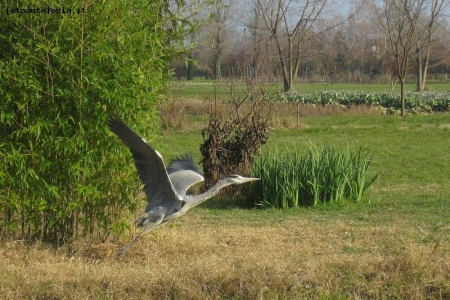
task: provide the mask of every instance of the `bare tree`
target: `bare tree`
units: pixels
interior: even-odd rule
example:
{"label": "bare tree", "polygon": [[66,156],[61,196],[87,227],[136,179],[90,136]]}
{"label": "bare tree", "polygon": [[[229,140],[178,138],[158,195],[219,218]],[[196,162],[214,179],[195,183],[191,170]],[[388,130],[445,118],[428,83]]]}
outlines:
{"label": "bare tree", "polygon": [[[417,76],[416,91],[422,91],[425,89],[425,85],[427,74],[428,68],[432,66],[429,65],[430,59],[430,54],[434,44],[439,40],[436,37],[436,33],[438,33],[440,28],[442,28],[442,23],[444,20],[442,14],[445,8],[448,7],[450,2],[447,0],[430,0],[429,10],[430,14],[428,16],[424,16],[425,20],[424,24],[425,28],[425,35],[422,41],[418,43],[416,48],[417,60],[416,69],[417,67]],[[438,59],[439,64],[443,59]]]}
{"label": "bare tree", "polygon": [[215,79],[220,79],[222,76],[222,68],[221,68],[224,51],[225,51],[227,47],[230,47],[230,33],[232,32],[233,24],[233,14],[237,13],[234,11],[236,2],[232,0],[222,0],[214,5],[212,12],[212,36],[213,40],[212,47],[212,63],[213,75]]}
{"label": "bare tree", "polygon": [[268,1],[262,0],[254,0],[255,7],[261,12],[262,23],[263,27],[275,42],[282,73],[284,90],[286,92],[290,92],[292,88],[300,66],[302,50],[302,44],[311,32],[315,23],[323,13],[328,0],[305,0],[301,1],[287,0]]}
{"label": "bare tree", "polygon": [[[191,6],[182,12],[189,17],[189,22],[197,23],[196,30],[186,37],[187,52],[184,60],[174,61],[177,76],[191,78],[195,75],[209,78],[231,76],[250,77],[255,80],[273,80],[276,75],[283,81],[285,91],[293,90],[295,82],[301,75],[303,79],[324,81],[328,83],[336,81],[360,82],[382,77],[387,71],[391,83],[400,82],[396,59],[397,57],[400,66],[408,66],[408,79],[411,74],[410,69],[414,66],[414,74],[419,74],[420,84],[423,89],[428,73],[446,73],[450,64],[448,59],[450,55],[449,0],[349,0],[344,3],[334,0],[222,0],[187,0]],[[414,37],[413,47],[407,51],[408,57],[402,54],[402,44],[408,47],[408,29]],[[400,20],[402,9],[408,13]],[[402,64],[403,58],[408,58],[408,64]],[[420,14],[414,12],[420,4]],[[417,18],[410,28],[411,18]],[[210,5],[198,5],[207,1]],[[376,6],[376,14],[372,8]],[[388,33],[391,29],[390,40]]]}
{"label": "bare tree", "polygon": [[264,64],[267,70],[267,61],[269,54],[271,50],[271,45],[270,40],[265,33],[263,28],[261,16],[261,11],[255,5],[251,10],[248,15],[248,20],[245,25],[248,30],[250,43],[248,50],[251,54],[251,60],[249,64],[251,69],[251,76],[254,80],[260,77],[263,70]]}
{"label": "bare tree", "polygon": [[[178,30],[177,26],[181,28],[186,28],[186,32],[184,44],[185,55],[173,61],[172,66],[178,69],[177,76],[180,77],[185,74],[187,80],[192,80],[194,75],[193,73],[196,63],[197,57],[201,55],[197,51],[203,51],[205,44],[208,40],[205,36],[205,28],[210,22],[211,16],[209,12],[217,1],[213,0],[186,0],[181,2],[177,0],[169,0],[166,9],[170,9],[171,13],[183,18],[183,22],[178,21],[179,18],[174,18],[171,24],[169,24],[169,30]],[[179,4],[183,2],[183,6]]]}
{"label": "bare tree", "polygon": [[421,39],[423,32],[420,32],[419,20],[425,9],[427,0],[387,0],[377,1],[373,0],[378,23],[388,39],[392,53],[395,59],[397,74],[400,83],[401,91],[401,115],[404,116],[405,108],[405,82],[411,56],[416,48],[419,40]]}
{"label": "bare tree", "polygon": [[215,79],[220,79],[222,74],[221,73],[221,62],[223,46],[223,37],[225,24],[226,14],[229,11],[220,6],[215,9],[213,20],[214,20],[215,30],[214,42],[212,46],[213,48],[213,73]]}

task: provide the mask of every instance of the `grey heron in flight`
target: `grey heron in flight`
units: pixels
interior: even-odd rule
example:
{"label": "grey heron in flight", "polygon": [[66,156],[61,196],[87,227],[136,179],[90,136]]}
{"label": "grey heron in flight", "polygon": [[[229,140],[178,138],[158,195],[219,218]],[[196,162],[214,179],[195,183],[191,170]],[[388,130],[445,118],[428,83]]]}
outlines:
{"label": "grey heron in flight", "polygon": [[136,242],[139,237],[173,219],[181,216],[186,213],[189,209],[201,203],[217,194],[220,189],[232,184],[239,184],[256,180],[260,178],[248,178],[237,175],[232,175],[224,179],[218,180],[218,182],[206,192],[199,195],[188,196],[186,193],[189,187],[205,179],[190,156],[185,156],[171,161],[167,169],[165,167],[162,156],[150,145],[142,138],[131,129],[118,117],[109,117],[108,124],[110,130],[116,134],[129,149],[132,155],[140,180],[144,185],[143,189],[147,197],[148,203],[144,214],[135,221],[137,227],[144,227],[144,230],[135,237],[128,245],[124,247],[120,254],[125,252]]}

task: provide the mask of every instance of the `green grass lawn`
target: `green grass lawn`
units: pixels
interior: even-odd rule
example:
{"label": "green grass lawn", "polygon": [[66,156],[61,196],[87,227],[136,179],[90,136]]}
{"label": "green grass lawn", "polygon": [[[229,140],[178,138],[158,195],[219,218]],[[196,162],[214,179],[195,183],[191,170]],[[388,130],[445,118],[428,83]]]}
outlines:
{"label": "green grass lawn", "polygon": [[[431,218],[438,222],[445,220],[450,224],[450,213],[442,209],[446,206],[450,207],[450,199],[446,196],[450,194],[450,168],[446,165],[450,159],[450,115],[445,114],[425,115],[409,116],[402,118],[395,116],[331,116],[303,117],[303,128],[289,130],[277,129],[270,133],[268,144],[263,147],[263,152],[270,150],[297,149],[301,151],[305,150],[310,142],[322,145],[331,145],[335,147],[349,147],[356,150],[360,147],[372,157],[371,170],[375,173],[379,173],[379,177],[371,189],[370,194],[366,197],[369,202],[366,207],[396,207],[397,212],[407,213],[406,217],[427,211],[427,219]],[[169,157],[186,152],[193,152],[195,157],[200,160],[198,147],[202,141],[200,131],[183,130],[166,135],[161,142],[162,153]],[[176,149],[169,146],[177,145]],[[421,219],[425,218],[424,214]]]}
{"label": "green grass lawn", "polygon": [[[450,169],[448,165],[450,158],[450,114],[440,114],[436,115],[420,115],[403,117],[378,115],[364,116],[319,116],[302,118],[302,126],[298,129],[275,129],[270,133],[268,144],[263,147],[262,151],[292,149],[305,150],[311,142],[320,145],[331,145],[335,147],[349,147],[356,150],[360,147],[372,157],[371,171],[380,175],[365,197],[365,202],[360,204],[349,204],[341,206],[326,206],[313,209],[305,209],[312,218],[321,218],[325,216],[329,220],[345,219],[357,221],[364,220],[363,224],[389,224],[394,225],[397,220],[408,220],[409,224],[431,232],[425,239],[450,241]],[[202,141],[199,129],[192,131],[188,130],[176,131],[169,133],[160,141],[162,154],[169,158],[185,152],[193,152],[196,159],[200,160],[199,146]],[[216,204],[224,199],[212,199],[203,206],[209,209],[208,214],[201,210],[196,212],[207,218],[215,218],[225,220],[230,218],[248,222],[249,214],[262,222],[266,215],[274,212],[257,210],[251,213],[247,210],[235,209],[231,211],[214,208],[224,206]],[[302,209],[275,213],[280,218],[289,218],[305,214]],[[423,236],[416,239],[422,240]],[[172,145],[177,145],[175,149]]]}

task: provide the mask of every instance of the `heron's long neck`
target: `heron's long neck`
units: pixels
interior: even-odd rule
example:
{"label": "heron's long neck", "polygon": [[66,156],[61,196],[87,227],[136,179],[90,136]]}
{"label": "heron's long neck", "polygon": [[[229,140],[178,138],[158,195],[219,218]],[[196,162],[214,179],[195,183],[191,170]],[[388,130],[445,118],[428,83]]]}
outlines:
{"label": "heron's long neck", "polygon": [[189,203],[188,208],[194,207],[195,206],[203,202],[216,195],[221,189],[230,184],[222,180],[219,180],[216,184],[207,191],[199,195],[192,196],[187,199],[187,203]]}

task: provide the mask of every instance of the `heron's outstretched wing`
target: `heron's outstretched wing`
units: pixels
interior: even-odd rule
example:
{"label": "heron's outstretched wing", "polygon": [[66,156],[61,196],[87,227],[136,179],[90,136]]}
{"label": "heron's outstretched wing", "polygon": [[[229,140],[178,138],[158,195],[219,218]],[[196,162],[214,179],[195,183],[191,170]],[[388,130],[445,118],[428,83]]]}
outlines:
{"label": "heron's outstretched wing", "polygon": [[184,197],[188,188],[193,185],[204,180],[204,178],[202,174],[196,165],[193,159],[192,155],[186,155],[172,160],[169,165],[167,169],[168,174],[176,192]]}
{"label": "heron's outstretched wing", "polygon": [[120,119],[116,117],[109,118],[108,123],[110,130],[116,134],[129,149],[131,153],[141,181],[144,185],[144,191],[149,202],[149,206],[147,206],[147,211],[166,202],[165,208],[171,206],[177,202],[181,202],[175,191],[173,186],[166,171],[163,160],[160,154],[155,150],[143,139],[131,129]]}

